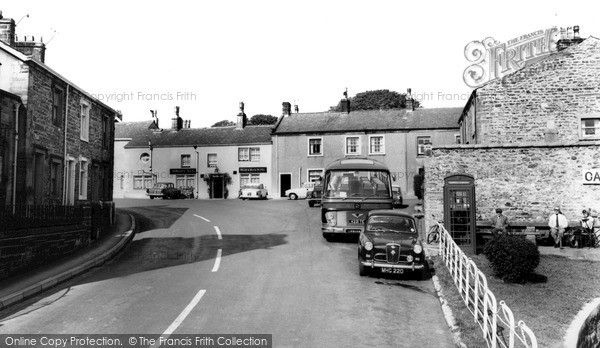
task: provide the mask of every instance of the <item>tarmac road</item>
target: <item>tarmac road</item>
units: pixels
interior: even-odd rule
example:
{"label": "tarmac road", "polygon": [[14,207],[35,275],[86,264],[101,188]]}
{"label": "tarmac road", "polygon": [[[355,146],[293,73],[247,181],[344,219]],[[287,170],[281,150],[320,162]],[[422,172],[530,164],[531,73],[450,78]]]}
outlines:
{"label": "tarmac road", "polygon": [[126,249],[110,262],[20,305],[7,317],[0,319],[0,333],[105,334],[273,334],[273,347],[366,347],[454,347],[452,336],[445,321],[431,280],[412,279],[408,277],[362,277],[358,275],[355,240],[330,243],[321,238],[319,208],[309,208],[306,201],[270,200],[264,201],[213,200],[117,200],[117,207],[126,209],[135,216],[138,227],[136,236]]}

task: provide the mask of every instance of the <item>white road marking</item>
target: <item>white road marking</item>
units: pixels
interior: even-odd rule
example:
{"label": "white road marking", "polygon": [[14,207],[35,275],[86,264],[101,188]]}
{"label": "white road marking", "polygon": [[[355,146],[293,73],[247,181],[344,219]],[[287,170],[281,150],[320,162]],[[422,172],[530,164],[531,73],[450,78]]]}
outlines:
{"label": "white road marking", "polygon": [[219,268],[221,260],[222,253],[222,249],[218,249],[217,255],[214,266],[211,272],[217,272]]}
{"label": "white road marking", "polygon": [[204,220],[207,222],[209,222],[211,221],[203,217],[196,214],[194,214],[194,216]]}
{"label": "white road marking", "polygon": [[[161,336],[164,342],[178,327],[189,314],[198,303],[206,292],[206,290],[200,290],[195,296],[192,300],[184,309],[170,326],[165,330]],[[160,339],[151,347],[154,348],[160,347]]]}
{"label": "white road marking", "polygon": [[218,236],[218,239],[222,239],[221,231],[220,230],[218,226],[214,226],[214,228]]}

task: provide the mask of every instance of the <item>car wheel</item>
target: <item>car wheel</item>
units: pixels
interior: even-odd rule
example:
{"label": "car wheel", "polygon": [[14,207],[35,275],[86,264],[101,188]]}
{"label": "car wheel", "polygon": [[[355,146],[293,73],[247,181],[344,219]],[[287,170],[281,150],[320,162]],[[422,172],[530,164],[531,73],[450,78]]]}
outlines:
{"label": "car wheel", "polygon": [[150,196],[150,199],[154,199],[154,196]]}
{"label": "car wheel", "polygon": [[323,233],[323,237],[329,242],[331,242],[333,238],[333,235],[329,233]]}
{"label": "car wheel", "polygon": [[359,255],[358,259],[359,267],[358,265],[359,271],[359,275],[362,276],[367,276],[369,273],[368,269],[361,263],[361,259]]}
{"label": "car wheel", "polygon": [[290,193],[289,198],[292,200],[297,200],[298,198],[297,194],[293,193]]}
{"label": "car wheel", "polygon": [[308,203],[309,207],[314,207],[314,202],[313,201],[309,201]]}

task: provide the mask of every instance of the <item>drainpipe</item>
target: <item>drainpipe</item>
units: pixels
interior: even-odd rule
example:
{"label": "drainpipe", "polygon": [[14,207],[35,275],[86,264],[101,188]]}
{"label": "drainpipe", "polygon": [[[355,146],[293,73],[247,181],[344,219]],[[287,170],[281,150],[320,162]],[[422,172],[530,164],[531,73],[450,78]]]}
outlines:
{"label": "drainpipe", "polygon": [[68,170],[67,147],[67,119],[69,99],[69,89],[70,85],[67,84],[66,94],[66,98],[64,116],[64,124],[63,122],[64,130],[64,147],[63,164],[64,162],[63,169],[63,186],[62,190],[63,190],[62,204],[66,206],[67,196],[67,183],[69,174]]}
{"label": "drainpipe", "polygon": [[16,196],[17,164],[18,149],[19,137],[19,104],[14,104],[15,122],[14,145],[13,175],[12,200],[12,211],[13,215],[15,214],[16,204]]}

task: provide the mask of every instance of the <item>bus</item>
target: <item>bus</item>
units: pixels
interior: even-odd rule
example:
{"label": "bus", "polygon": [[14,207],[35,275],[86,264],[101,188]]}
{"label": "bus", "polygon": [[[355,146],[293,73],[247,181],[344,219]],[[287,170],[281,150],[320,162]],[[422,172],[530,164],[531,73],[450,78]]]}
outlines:
{"label": "bus", "polygon": [[321,210],[322,233],[324,238],[329,241],[335,235],[344,234],[359,235],[363,230],[367,212],[376,209],[393,209],[393,198],[391,186],[391,176],[388,167],[382,163],[366,157],[353,156],[339,159],[329,164],[325,169],[323,187]]}

